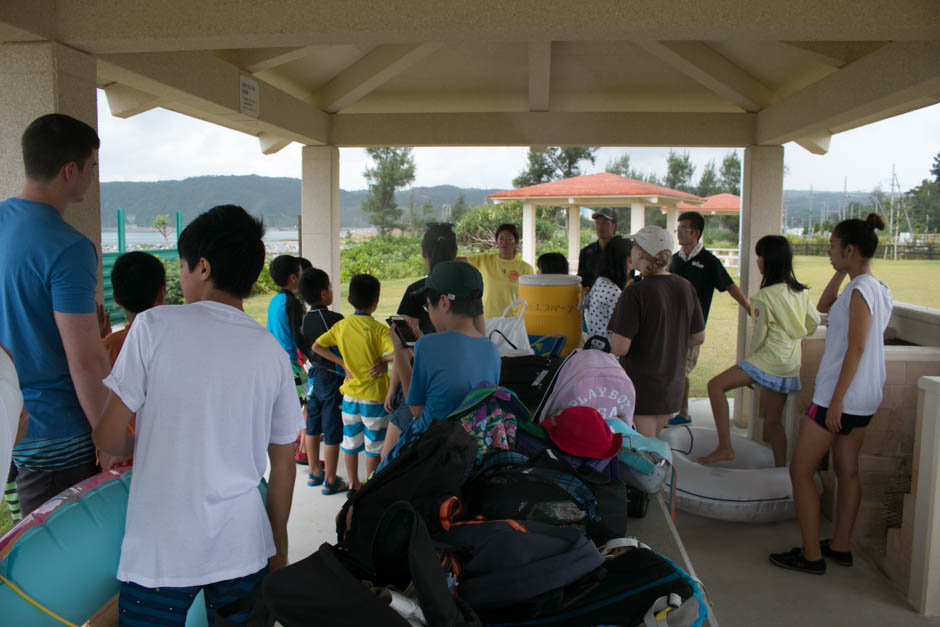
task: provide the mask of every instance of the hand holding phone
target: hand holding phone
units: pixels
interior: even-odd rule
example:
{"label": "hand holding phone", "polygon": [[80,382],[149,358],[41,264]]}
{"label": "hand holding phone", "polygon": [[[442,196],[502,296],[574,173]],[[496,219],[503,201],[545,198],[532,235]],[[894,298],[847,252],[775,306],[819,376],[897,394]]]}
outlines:
{"label": "hand holding phone", "polygon": [[398,337],[403,345],[408,348],[413,348],[418,339],[405,319],[401,316],[391,316],[386,321],[391,329]]}

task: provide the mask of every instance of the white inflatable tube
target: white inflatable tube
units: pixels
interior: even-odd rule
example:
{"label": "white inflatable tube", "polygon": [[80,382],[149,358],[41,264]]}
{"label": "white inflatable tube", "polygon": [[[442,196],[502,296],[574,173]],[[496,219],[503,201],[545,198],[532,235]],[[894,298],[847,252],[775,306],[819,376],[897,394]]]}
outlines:
{"label": "white inflatable tube", "polygon": [[[731,436],[736,456],[734,460],[713,465],[705,465],[695,461],[700,457],[708,454],[717,447],[717,432],[713,429],[698,427],[671,427],[663,431],[659,437],[669,443],[673,453],[673,462],[677,477],[677,507],[682,511],[720,520],[748,522],[766,522],[791,519],[795,517],[791,482],[788,469],[775,467],[772,452],[769,448],[743,437]],[[822,484],[817,474],[815,478],[817,490],[822,491]],[[671,476],[668,484],[671,489]]]}

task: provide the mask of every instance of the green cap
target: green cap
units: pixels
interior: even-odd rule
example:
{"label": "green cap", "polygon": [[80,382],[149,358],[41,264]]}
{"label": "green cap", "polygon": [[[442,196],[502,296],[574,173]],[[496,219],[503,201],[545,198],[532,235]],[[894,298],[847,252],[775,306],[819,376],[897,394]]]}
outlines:
{"label": "green cap", "polygon": [[431,289],[446,294],[451,300],[457,297],[476,296],[482,296],[483,288],[483,281],[482,276],[476,268],[467,263],[458,261],[449,261],[436,264],[425,280],[425,286],[418,294],[425,293]]}

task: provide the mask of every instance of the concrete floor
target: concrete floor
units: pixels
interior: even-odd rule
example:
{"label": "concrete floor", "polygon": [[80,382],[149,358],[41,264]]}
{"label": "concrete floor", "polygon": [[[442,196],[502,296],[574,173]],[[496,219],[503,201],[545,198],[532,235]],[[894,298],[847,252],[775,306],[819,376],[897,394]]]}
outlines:
{"label": "concrete floor", "polygon": [[[769,553],[785,551],[802,543],[797,520],[762,524],[734,523],[678,512],[675,524],[691,562],[706,588],[709,598],[722,627],[791,626],[809,627],[940,626],[940,617],[927,618],[915,613],[898,588],[869,560],[855,551],[855,564],[848,569],[829,562],[824,577],[783,570],[769,564]],[[692,399],[689,407],[694,426],[714,426],[708,399]],[[823,537],[828,536],[832,524],[823,518]]]}
{"label": "concrete floor", "polygon": [[[676,527],[697,575],[703,581],[716,616],[722,627],[800,626],[809,627],[940,626],[940,617],[926,618],[915,613],[898,589],[868,560],[856,553],[856,565],[847,569],[829,562],[827,575],[815,576],[783,570],[768,564],[768,553],[787,550],[801,543],[796,521],[761,524],[731,523],[678,512]],[[298,466],[292,512],[288,527],[290,543],[289,555],[292,562],[308,556],[324,542],[334,543],[336,539],[334,519],[345,498],[343,494],[326,496],[306,485],[307,466]],[[694,399],[690,408],[694,424],[704,426],[713,425],[707,399]],[[364,460],[360,456],[360,476],[364,476]],[[825,521],[824,533],[829,530]]]}

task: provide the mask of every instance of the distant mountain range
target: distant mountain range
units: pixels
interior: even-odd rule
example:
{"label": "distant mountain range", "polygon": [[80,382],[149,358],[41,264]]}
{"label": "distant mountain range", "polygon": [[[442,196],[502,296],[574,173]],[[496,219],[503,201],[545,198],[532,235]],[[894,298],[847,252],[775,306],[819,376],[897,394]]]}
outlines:
{"label": "distant mountain range", "polygon": [[[167,215],[172,225],[176,210],[182,210],[184,225],[198,214],[215,205],[231,203],[243,206],[251,212],[262,216],[269,227],[295,227],[301,210],[301,181],[295,178],[247,176],[204,176],[178,180],[150,182],[106,182],[101,184],[102,225],[106,228],[116,228],[116,210],[124,207],[128,225],[149,226],[158,215]],[[798,226],[811,214],[816,223],[824,211],[837,214],[843,202],[859,202],[864,206],[871,202],[869,192],[850,192],[843,198],[842,192],[811,192],[803,190],[785,190],[784,203],[790,225]],[[451,185],[440,185],[429,187],[417,187],[397,192],[395,197],[400,207],[407,208],[413,195],[415,205],[420,208],[427,202],[431,202],[434,217],[441,217],[445,206],[452,206],[458,195],[462,193],[467,204],[472,206],[486,203],[489,195],[502,189],[463,188]],[[368,190],[344,190],[340,189],[341,228],[368,227],[368,216],[360,209]]]}
{"label": "distant mountain range", "polygon": [[[211,207],[220,204],[237,204],[262,217],[266,225],[272,227],[297,227],[297,217],[301,212],[301,180],[292,178],[248,175],[244,176],[204,176],[178,180],[150,182],[104,182],[100,187],[102,222],[103,228],[116,228],[116,209],[124,208],[127,224],[148,227],[158,215],[167,215],[172,225],[176,210],[182,210],[184,224]],[[492,189],[460,188],[449,184],[430,187],[418,187],[397,192],[396,199],[400,207],[408,208],[413,193],[415,206],[421,208],[425,202],[431,202],[434,216],[440,218],[445,205],[452,206],[458,195],[463,192],[466,204],[473,206],[486,203],[488,194],[503,190]],[[340,189],[341,228],[368,227],[368,217],[360,207],[368,194],[367,190],[348,191]]]}

